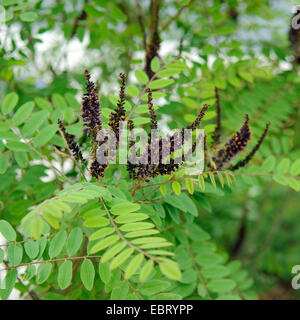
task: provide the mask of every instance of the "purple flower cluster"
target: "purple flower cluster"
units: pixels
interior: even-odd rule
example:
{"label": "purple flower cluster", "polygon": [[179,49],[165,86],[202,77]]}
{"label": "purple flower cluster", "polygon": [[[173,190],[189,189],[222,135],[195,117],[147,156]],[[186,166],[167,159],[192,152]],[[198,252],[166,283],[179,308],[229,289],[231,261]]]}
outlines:
{"label": "purple flower cluster", "polygon": [[86,92],[83,96],[81,110],[82,108],[82,117],[84,124],[83,124],[85,128],[84,131],[87,132],[87,135],[93,137],[95,140],[98,129],[101,129],[101,124],[100,113],[99,106],[100,108],[99,96],[96,88],[94,83],[90,79],[90,75],[87,69],[85,72],[87,82],[86,87]]}
{"label": "purple flower cluster", "polygon": [[148,104],[149,112],[151,120],[151,129],[157,129],[157,120],[155,112],[153,108],[152,96],[152,92],[150,88],[147,89],[148,97]]}
{"label": "purple flower cluster", "polygon": [[116,135],[117,143],[119,142],[119,123],[125,120],[125,111],[124,107],[125,101],[125,94],[126,80],[126,76],[124,73],[120,73],[121,84],[120,88],[119,99],[116,109],[112,112],[109,118],[108,124],[115,134]]}
{"label": "purple flower cluster", "polygon": [[[184,142],[184,137],[183,133],[184,131],[182,128],[181,134],[178,132],[164,138],[158,137],[156,141],[151,141],[152,137],[149,135],[148,144],[145,151],[144,156],[148,154],[148,160],[146,164],[133,164],[128,161],[127,168],[129,174],[132,179],[144,179],[145,181],[149,181],[149,179],[159,175],[169,175],[176,171],[179,167],[179,162],[177,158],[172,157],[172,154],[181,147]],[[157,129],[157,120],[155,112],[153,108],[152,97],[152,93],[150,89],[148,89],[148,102],[149,112],[151,120],[151,129]],[[195,130],[199,125],[207,110],[210,105],[204,105],[196,119],[187,129]],[[169,163],[164,163],[163,152],[163,145],[165,145],[168,144],[167,146],[170,151],[170,159]],[[151,153],[151,145],[158,145],[157,152],[159,154]],[[199,143],[199,138],[194,144],[191,150],[188,152],[191,153],[195,150],[197,143]],[[157,161],[152,161],[152,158],[159,160]],[[157,162],[157,164],[151,163],[153,162]]]}
{"label": "purple flower cluster", "polygon": [[104,173],[105,171],[108,166],[107,164],[99,164],[97,160],[95,159],[92,163],[89,170],[91,175],[97,179],[99,178],[103,178],[104,177]]}
{"label": "purple flower cluster", "polygon": [[84,159],[81,151],[76,141],[74,136],[67,133],[63,124],[61,120],[59,119],[58,118],[58,123],[60,131],[64,138],[75,159],[80,160],[84,165],[86,164],[86,160]]}
{"label": "purple flower cluster", "polygon": [[240,168],[240,167],[244,167],[253,157],[257,151],[258,151],[264,140],[268,132],[270,124],[270,122],[268,122],[263,132],[255,146],[253,148],[245,158],[245,159],[239,161],[234,165],[230,167],[230,170],[234,171]]}
{"label": "purple flower cluster", "polygon": [[[134,163],[129,159],[127,165],[127,170],[131,179],[140,179],[147,181],[156,176],[161,175],[168,175],[176,171],[179,167],[179,162],[177,156],[181,157],[182,154],[176,155],[177,150],[180,150],[185,141],[183,128],[181,131],[164,138],[148,135],[148,143],[143,153],[141,152],[140,158],[146,158],[146,163]],[[82,116],[86,134],[93,138],[91,153],[92,163],[89,169],[91,175],[97,179],[103,177],[104,173],[108,166],[108,163],[100,164],[95,157],[96,150],[101,146],[96,140],[97,133],[102,127],[99,106],[100,106],[99,97],[95,85],[90,79],[90,74],[85,70],[87,83],[85,93],[82,100]],[[246,118],[240,130],[236,132],[214,156],[208,166],[212,168],[220,169],[246,148],[251,137],[251,132],[249,126],[249,118],[246,114]],[[126,116],[125,105],[126,74],[120,73],[121,82],[119,96],[119,100],[116,108],[109,117],[108,124],[114,132],[116,136],[116,147],[119,148],[119,127],[121,122],[125,120]],[[67,134],[61,122],[59,121],[60,128],[74,156],[84,162],[81,152],[73,136]],[[268,131],[269,123],[266,128],[260,139],[256,145],[246,158],[230,168],[234,170],[239,167],[244,166],[251,159],[262,143]],[[151,129],[157,129],[157,118],[153,106],[151,89],[147,89],[149,114],[151,121]],[[205,104],[192,124],[186,128],[194,131],[200,124],[209,106]],[[201,138],[206,138],[199,135],[191,148],[184,157],[185,162],[188,156],[194,152]],[[165,163],[163,148],[166,144],[167,139],[170,158],[169,163]],[[128,120],[128,128],[133,138],[134,125],[132,120]],[[135,155],[135,142],[131,140],[130,145],[131,150]],[[153,144],[159,147],[153,148]],[[156,153],[151,148],[156,149]]]}
{"label": "purple flower cluster", "polygon": [[229,140],[225,145],[224,148],[220,149],[217,153],[216,156],[212,157],[212,160],[215,165],[217,170],[221,169],[224,165],[234,158],[237,154],[244,150],[248,143],[251,138],[251,132],[249,126],[249,118],[247,114],[246,117],[245,121],[240,130],[235,133]]}

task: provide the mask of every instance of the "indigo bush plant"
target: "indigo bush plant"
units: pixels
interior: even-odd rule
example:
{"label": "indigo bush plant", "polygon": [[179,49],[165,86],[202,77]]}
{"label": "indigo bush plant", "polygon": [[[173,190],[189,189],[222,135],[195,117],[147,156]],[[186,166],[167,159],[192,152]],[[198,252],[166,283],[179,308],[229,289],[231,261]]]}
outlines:
{"label": "indigo bush plant", "polygon": [[[52,2],[16,0],[5,0],[0,4],[5,16],[0,28],[0,268],[0,299],[65,300],[194,300],[299,299],[299,292],[291,285],[293,266],[300,264],[299,192],[300,188],[299,113],[299,33],[290,22],[299,12],[286,0],[286,12],[279,11],[272,1],[179,0],[111,1],[103,0]],[[257,23],[257,17],[263,17],[266,26]],[[248,22],[256,32],[256,37],[250,32]]]}

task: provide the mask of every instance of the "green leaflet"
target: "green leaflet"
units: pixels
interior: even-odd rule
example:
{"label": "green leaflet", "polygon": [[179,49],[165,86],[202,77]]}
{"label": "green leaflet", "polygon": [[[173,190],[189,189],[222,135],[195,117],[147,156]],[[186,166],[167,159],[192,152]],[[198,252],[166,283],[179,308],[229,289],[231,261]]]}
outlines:
{"label": "green leaflet", "polygon": [[160,293],[158,294],[153,296],[148,299],[150,300],[182,300],[182,296],[178,294],[170,293]]}
{"label": "green leaflet", "polygon": [[170,282],[161,280],[156,280],[152,279],[154,280],[149,280],[143,283],[139,288],[140,292],[145,295],[147,296],[151,296],[157,293],[165,291],[170,287]]}
{"label": "green leaflet", "polygon": [[101,230],[96,231],[89,236],[89,240],[92,241],[93,241],[106,236],[111,234],[116,231],[115,230],[113,227],[108,227],[104,228],[99,229]]}
{"label": "green leaflet", "polygon": [[40,110],[42,111],[35,112],[31,115],[30,119],[25,123],[25,125],[22,130],[22,134],[26,137],[30,137],[45,121],[47,118],[49,114],[48,111],[44,110]]}
{"label": "green leaflet", "polygon": [[67,235],[66,231],[62,231],[58,232],[52,240],[51,240],[48,253],[49,253],[50,258],[53,258],[58,256],[61,252],[64,246],[67,239]]}
{"label": "green leaflet", "polygon": [[108,219],[103,217],[99,217],[95,216],[96,217],[92,217],[85,220],[84,225],[86,227],[92,228],[101,227],[105,226],[109,224],[109,220]]}
{"label": "green leaflet", "polygon": [[142,70],[136,70],[135,74],[136,78],[140,83],[145,84],[149,81],[149,79],[145,72]]}
{"label": "green leaflet", "polygon": [[20,19],[25,22],[32,22],[38,19],[38,14],[35,12],[22,12],[20,15]]}
{"label": "green leaflet", "polygon": [[90,253],[92,254],[104,249],[110,246],[119,240],[119,236],[117,235],[113,235],[105,238],[97,243],[91,248]]}
{"label": "green leaflet", "polygon": [[152,260],[148,260],[143,266],[141,269],[139,277],[140,282],[144,282],[150,275],[154,267],[154,262]]}
{"label": "green leaflet", "polygon": [[186,193],[183,193],[177,198],[181,201],[182,205],[186,207],[186,211],[190,213],[194,216],[197,217],[198,215],[198,210],[194,202]]}
{"label": "green leaflet", "polygon": [[72,261],[68,260],[66,260],[59,266],[58,273],[58,279],[57,277],[58,284],[60,288],[62,290],[66,288],[70,285],[72,278]]}
{"label": "green leaflet", "polygon": [[16,233],[12,226],[11,227],[10,223],[5,220],[0,220],[0,232],[4,237],[5,238],[9,241],[15,241],[16,239]]}
{"label": "green leaflet", "polygon": [[214,188],[215,190],[216,188],[216,184],[215,180],[214,175],[213,173],[209,173],[209,176],[212,184]]}
{"label": "green leaflet", "polygon": [[140,248],[144,249],[148,249],[159,248],[173,246],[173,244],[169,242],[165,241],[163,242],[156,242],[148,243],[140,245]]}
{"label": "green leaflet", "polygon": [[9,141],[6,143],[6,147],[11,150],[13,151],[20,152],[29,152],[30,150],[26,143],[15,141]]}
{"label": "green leaflet", "polygon": [[43,237],[41,238],[38,240],[37,240],[39,247],[39,253],[38,258],[39,260],[42,256],[44,252],[48,241],[47,238]]}
{"label": "green leaflet", "polygon": [[4,174],[6,171],[8,167],[9,161],[9,156],[7,155],[1,155],[0,158],[0,174]]}
{"label": "green leaflet", "polygon": [[144,255],[140,253],[133,258],[128,265],[125,270],[125,278],[130,279],[135,273],[139,268],[143,261]]}
{"label": "green leaflet", "polygon": [[16,269],[13,269],[8,271],[4,281],[5,285],[5,289],[1,289],[0,292],[0,296],[1,300],[7,300],[10,295],[14,287],[15,283],[17,279],[18,273]]}
{"label": "green leaflet", "polygon": [[3,114],[7,114],[13,110],[17,104],[19,99],[19,97],[16,92],[12,92],[8,94],[7,94],[4,99],[2,105],[1,109],[3,113]]}
{"label": "green leaflet", "polygon": [[300,159],[297,159],[292,165],[290,171],[291,175],[296,176],[298,176],[300,173]]}
{"label": "green leaflet", "polygon": [[123,214],[116,218],[115,221],[116,222],[120,224],[128,223],[133,222],[141,221],[149,218],[150,217],[146,214],[140,213],[131,213],[129,214]]}
{"label": "green leaflet", "polygon": [[111,271],[109,267],[109,263],[104,263],[100,262],[99,265],[99,274],[101,279],[105,284],[109,283],[109,282],[111,278]]}
{"label": "green leaflet", "polygon": [[285,158],[281,160],[277,167],[276,172],[279,174],[286,174],[288,172],[290,165],[290,159],[286,158]]}
{"label": "green leaflet", "polygon": [[159,242],[159,243],[167,241],[164,238],[160,237],[140,237],[142,238],[138,238],[130,241],[132,242],[130,243],[136,244],[151,243],[155,243]]}
{"label": "green leaflet", "polygon": [[108,261],[121,251],[126,245],[126,243],[122,241],[120,241],[120,242],[116,244],[105,252],[101,259],[101,263],[104,263]]}
{"label": "green leaflet", "polygon": [[92,262],[88,259],[84,259],[84,260],[81,265],[80,272],[80,277],[83,284],[86,289],[90,291],[91,290],[92,290],[94,284],[95,270]]}
{"label": "green leaflet", "polygon": [[174,80],[170,79],[158,79],[160,80],[155,80],[150,83],[149,88],[153,90],[164,88],[174,83]]}
{"label": "green leaflet", "polygon": [[32,101],[31,101],[24,104],[19,108],[15,114],[12,119],[12,124],[16,126],[18,126],[27,120],[28,118],[31,114],[33,110],[34,106],[34,102]]}
{"label": "green leaflet", "polygon": [[179,182],[178,181],[174,181],[172,184],[172,188],[174,192],[176,195],[180,195],[181,191],[181,186]]}
{"label": "green leaflet", "polygon": [[127,238],[133,238],[137,237],[150,235],[159,233],[159,231],[155,229],[147,229],[145,230],[135,231],[126,233],[125,236]]}
{"label": "green leaflet", "polygon": [[120,203],[119,203],[113,206],[110,210],[112,214],[117,215],[125,214],[137,211],[140,209],[140,205],[133,203],[125,201]]}
{"label": "green leaflet", "polygon": [[42,109],[43,109],[47,110],[51,112],[52,111],[52,107],[50,103],[45,99],[40,97],[37,97],[34,99],[37,105]]}
{"label": "green leaflet", "polygon": [[117,256],[114,258],[110,264],[110,269],[112,270],[118,267],[123,263],[131,256],[134,251],[134,249],[130,248],[128,248],[123,251]]}
{"label": "green leaflet", "polygon": [[34,265],[28,265],[25,272],[23,276],[24,281],[28,281],[32,279],[35,276],[36,272],[36,266]]}
{"label": "green leaflet", "polygon": [[166,203],[170,204],[170,205],[179,209],[183,211],[183,212],[187,212],[187,208],[180,200],[178,196],[166,195],[164,199]]}
{"label": "green leaflet", "polygon": [[194,191],[194,187],[193,183],[191,179],[185,179],[185,184],[187,189],[189,193],[189,194],[193,195]]}
{"label": "green leaflet", "polygon": [[122,226],[120,228],[121,231],[129,231],[140,230],[149,229],[154,227],[156,226],[152,223],[146,222],[138,222],[134,223],[129,223]]}
{"label": "green leaflet", "polygon": [[215,280],[211,280],[207,285],[209,290],[214,292],[221,293],[228,292],[232,290],[236,287],[236,282],[230,279],[217,279]]}
{"label": "green leaflet", "polygon": [[27,153],[21,152],[14,152],[14,156],[17,163],[20,167],[21,168],[26,168],[28,165],[28,161],[29,163]]}
{"label": "green leaflet", "polygon": [[24,243],[24,248],[26,253],[32,260],[37,257],[37,256],[39,252],[39,245],[37,241],[29,241]]}
{"label": "green leaflet", "polygon": [[129,87],[128,85],[127,92],[130,96],[138,96],[140,92],[138,88],[136,86],[130,85]]}
{"label": "green leaflet", "polygon": [[52,263],[42,263],[38,266],[36,280],[37,284],[41,284],[45,282],[49,277],[51,273],[52,269]]}
{"label": "green leaflet", "polygon": [[82,231],[79,227],[75,227],[70,233],[67,239],[66,246],[66,250],[68,255],[71,256],[75,255],[75,254],[80,248],[83,241],[83,235]]}
{"label": "green leaflet", "polygon": [[196,260],[199,265],[204,266],[210,266],[222,263],[223,261],[223,257],[215,253],[207,252],[203,252],[205,253],[200,253],[196,256]]}
{"label": "green leaflet", "polygon": [[169,260],[171,261],[165,262],[163,262],[159,264],[159,267],[161,271],[164,275],[170,279],[180,281],[181,279],[181,272],[176,262]]}
{"label": "green leaflet", "polygon": [[205,190],[205,183],[203,175],[200,175],[198,179],[199,181],[199,185],[202,191],[204,192]]}
{"label": "green leaflet", "polygon": [[160,62],[158,58],[159,57],[156,57],[152,59],[151,64],[151,68],[153,72],[155,72],[159,70],[160,66]]}
{"label": "green leaflet", "polygon": [[198,284],[197,288],[197,292],[200,297],[205,297],[207,295],[205,287],[201,284]]}
{"label": "green leaflet", "polygon": [[206,278],[210,278],[212,279],[224,277],[228,276],[230,273],[230,271],[228,267],[222,266],[211,266],[203,268],[201,272],[204,277]]}
{"label": "green leaflet", "polygon": [[163,196],[165,196],[167,192],[166,186],[164,184],[160,186],[160,191]]}
{"label": "green leaflet", "polygon": [[19,266],[17,265],[21,264],[22,259],[23,255],[23,249],[21,245],[17,244],[18,245],[9,246],[7,250],[7,255],[9,263],[14,266]]}
{"label": "green leaflet", "polygon": [[119,286],[114,287],[111,294],[111,300],[126,300],[128,296],[129,287],[127,283],[125,282],[121,283],[121,282],[117,285]]}
{"label": "green leaflet", "polygon": [[63,96],[59,94],[55,93],[51,97],[54,104],[57,109],[66,109],[67,107],[66,101],[65,100]]}

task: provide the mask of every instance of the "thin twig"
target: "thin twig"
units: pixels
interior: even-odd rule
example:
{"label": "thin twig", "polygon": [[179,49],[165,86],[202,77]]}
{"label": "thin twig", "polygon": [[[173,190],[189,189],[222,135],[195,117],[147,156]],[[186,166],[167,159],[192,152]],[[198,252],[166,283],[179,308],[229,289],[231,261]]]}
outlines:
{"label": "thin twig", "polygon": [[189,3],[188,3],[180,8],[176,14],[177,15],[175,15],[168,20],[162,27],[163,32],[165,30],[166,30],[173,21],[176,21],[183,11],[185,9],[189,7],[194,1],[195,0],[190,0]]}

